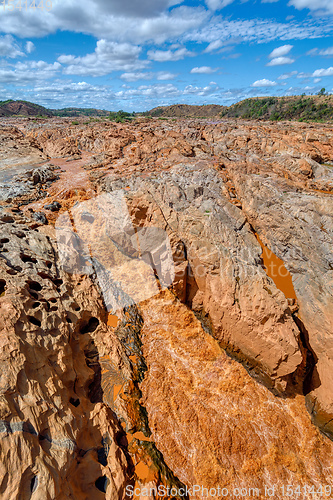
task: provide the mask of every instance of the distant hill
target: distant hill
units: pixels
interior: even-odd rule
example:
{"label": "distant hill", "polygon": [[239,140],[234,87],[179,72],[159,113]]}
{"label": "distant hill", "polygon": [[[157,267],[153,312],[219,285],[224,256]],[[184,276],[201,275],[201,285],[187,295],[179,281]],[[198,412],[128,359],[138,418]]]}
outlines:
{"label": "distant hill", "polygon": [[244,100],[223,109],[220,114],[221,117],[228,118],[256,119],[277,121],[282,120],[315,121],[328,121],[333,119],[333,95],[320,95],[310,96],[302,95],[300,96],[270,97],[251,98]]}
{"label": "distant hill", "polygon": [[93,116],[109,116],[109,111],[102,110],[91,108],[74,108],[74,107],[59,109],[48,109],[44,107],[27,101],[21,100],[16,101],[12,100],[8,100],[4,101],[0,101],[0,116],[7,117],[13,116],[36,117],[51,117],[55,116],[64,117]]}
{"label": "distant hill", "polygon": [[54,109],[51,110],[54,116],[65,117],[91,116],[107,116],[109,115],[109,111],[92,108],[80,108],[68,107],[70,108]]}
{"label": "distant hill", "polygon": [[0,116],[8,117],[11,116],[45,116],[49,117],[53,115],[52,111],[42,106],[26,101],[21,100],[17,101],[11,100],[5,101],[0,101]]}
{"label": "distant hill", "polygon": [[169,106],[163,106],[154,108],[151,110],[143,114],[154,117],[164,117],[187,118],[214,118],[219,117],[222,111],[226,107],[219,105],[202,105],[202,106],[182,104],[177,104]]}
{"label": "distant hill", "polygon": [[144,113],[126,113],[122,111],[114,112],[92,108],[78,108],[72,107],[60,109],[48,109],[42,106],[23,100],[13,101],[15,100],[0,101],[0,117],[22,116],[27,117],[78,117],[83,116],[108,118],[114,121],[123,121],[140,115],[164,118],[230,118],[253,119],[279,121],[281,120],[316,121],[323,122],[333,120],[333,95],[322,95],[308,96],[304,95],[298,96],[268,97],[250,98],[239,102],[228,107],[214,104],[198,106],[197,105],[177,104],[169,106],[162,106],[154,108]]}

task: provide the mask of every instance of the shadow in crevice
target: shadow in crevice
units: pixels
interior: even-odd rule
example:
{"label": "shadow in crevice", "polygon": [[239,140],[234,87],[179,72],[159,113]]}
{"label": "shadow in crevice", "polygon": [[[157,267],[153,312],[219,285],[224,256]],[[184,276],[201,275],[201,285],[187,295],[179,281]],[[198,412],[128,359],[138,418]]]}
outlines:
{"label": "shadow in crevice", "polygon": [[85,349],[84,353],[87,366],[94,372],[93,379],[88,388],[88,396],[89,400],[93,403],[103,402],[102,376],[102,372],[101,365],[99,361],[99,352],[95,344],[93,339],[90,339],[89,348]]}
{"label": "shadow in crevice", "polygon": [[296,325],[300,333],[300,340],[304,349],[305,353],[305,365],[303,371],[303,393],[305,396],[315,389],[321,385],[321,382],[316,366],[318,359],[315,353],[311,347],[309,340],[309,335],[307,330],[304,324],[299,317],[295,314],[293,314],[293,318]]}

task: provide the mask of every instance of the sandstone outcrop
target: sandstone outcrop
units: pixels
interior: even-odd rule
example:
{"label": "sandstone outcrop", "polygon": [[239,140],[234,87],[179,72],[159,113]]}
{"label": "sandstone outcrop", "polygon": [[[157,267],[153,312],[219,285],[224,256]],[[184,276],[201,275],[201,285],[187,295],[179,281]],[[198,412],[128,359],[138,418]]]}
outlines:
{"label": "sandstone outcrop", "polygon": [[[128,124],[96,123],[75,125],[57,118],[42,123],[11,119],[0,130],[1,177],[0,250],[1,367],[0,388],[0,491],[3,498],[125,499],[126,487],[159,485],[213,488],[258,488],[258,498],[265,498],[265,488],[275,487],[273,498],[283,499],[283,486],[315,488],[312,498],[320,498],[319,485],[333,488],[333,379],[332,329],[333,263],[333,129],[328,125],[223,121],[218,123],[196,120],[144,120]],[[205,494],[191,491],[188,498],[203,499]]]}
{"label": "sandstone outcrop", "polygon": [[[292,399],[280,399],[273,396],[264,386],[257,384],[240,364],[228,357],[215,340],[203,328],[192,312],[174,298],[170,292],[165,292],[158,297],[142,305],[144,326],[142,331],[143,353],[148,365],[148,374],[141,386],[143,391],[143,402],[147,408],[152,436],[171,468],[185,484],[201,486],[212,492],[210,496],[201,491],[192,494],[190,498],[213,498],[218,486],[229,493],[228,498],[237,487],[247,493],[243,496],[265,498],[265,488],[276,488],[274,498],[282,498],[282,487],[287,484],[298,486],[322,484],[323,488],[332,484],[333,476],[331,466],[333,444],[323,438],[313,426],[306,411],[303,396]],[[248,493],[257,487],[258,493]]]}

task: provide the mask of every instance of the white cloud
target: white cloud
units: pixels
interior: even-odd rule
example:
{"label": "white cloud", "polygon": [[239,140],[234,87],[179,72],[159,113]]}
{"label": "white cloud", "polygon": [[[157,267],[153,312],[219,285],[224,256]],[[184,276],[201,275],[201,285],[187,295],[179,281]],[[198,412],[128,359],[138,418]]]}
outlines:
{"label": "white cloud", "polygon": [[224,44],[227,42],[235,43],[247,42],[266,43],[276,40],[289,40],[293,39],[298,40],[317,38],[332,34],[333,22],[328,19],[322,20],[317,18],[315,22],[310,18],[304,20],[300,23],[293,21],[286,23],[280,23],[266,19],[229,20],[214,16],[209,22],[206,22],[202,28],[188,32],[182,38],[183,42],[190,41],[195,41],[201,43],[209,43],[219,40]]}
{"label": "white cloud", "polygon": [[286,55],[290,52],[293,47],[293,45],[284,45],[274,49],[269,55],[268,57],[271,59],[281,57]]}
{"label": "white cloud", "polygon": [[105,109],[120,109],[121,106],[114,105],[110,103],[115,101],[115,94],[109,87],[102,85],[93,85],[83,81],[76,83],[62,80],[58,80],[52,84],[46,83],[38,84],[33,87],[26,90],[21,89],[20,98],[24,98],[38,103],[50,108],[60,108],[72,106],[83,107],[99,107]]}
{"label": "white cloud", "polygon": [[158,80],[163,81],[170,80],[174,79],[177,75],[170,72],[162,71],[156,73],[150,72],[131,72],[125,73],[120,76],[121,79],[126,81],[129,82],[135,82],[141,80],[152,80],[156,78]]}
{"label": "white cloud", "polygon": [[26,51],[29,55],[31,53],[35,50],[35,46],[32,41],[27,41],[25,47]]}
{"label": "white cloud", "polygon": [[297,74],[297,78],[300,79],[307,79],[313,75],[310,73],[301,72]]}
{"label": "white cloud", "polygon": [[175,85],[168,83],[170,84],[165,84],[143,85],[135,89],[126,89],[115,93],[115,96],[119,99],[127,99],[131,97],[163,98],[172,97],[178,99],[183,96],[193,95],[198,96],[204,96],[213,95],[219,88],[216,86],[210,86],[200,87],[189,85],[182,89],[177,88]]}
{"label": "white cloud", "polygon": [[163,43],[171,38],[177,38],[189,30],[198,28],[210,15],[204,7],[197,7],[177,6],[168,12],[167,7],[183,2],[176,0],[143,0],[139,2],[131,0],[88,0],[78,3],[73,0],[53,0],[52,11],[43,13],[39,9],[24,11],[15,10],[8,15],[1,16],[1,32],[8,33],[24,38],[42,37],[60,30],[64,31],[83,32],[101,38],[121,42],[138,44],[150,41],[157,43]]}
{"label": "white cloud", "polygon": [[212,42],[206,47],[206,48],[204,52],[208,53],[213,51],[217,50],[223,46],[223,42],[220,40],[216,40]]}
{"label": "white cloud", "polygon": [[323,79],[319,78],[315,78],[314,81],[314,83],[318,83]]}
{"label": "white cloud", "polygon": [[196,74],[211,74],[217,71],[219,69],[217,68],[212,68],[207,66],[204,66],[200,67],[196,67],[192,68],[191,72],[189,73]]}
{"label": "white cloud", "polygon": [[288,57],[277,57],[268,62],[266,66],[276,66],[280,65],[291,64],[295,62],[295,60]]}
{"label": "white cloud", "polygon": [[297,71],[293,71],[288,73],[283,74],[278,77],[279,80],[285,80],[290,78],[296,75],[297,75],[298,72]]}
{"label": "white cloud", "polygon": [[132,0],[96,0],[93,2],[108,14],[115,15],[123,15],[131,17],[141,17],[143,18],[152,17],[172,6],[183,3],[184,0],[140,0],[140,2],[136,2]]}
{"label": "white cloud", "polygon": [[223,9],[223,8],[232,3],[233,3],[234,0],[206,0],[206,4],[209,9],[215,11]]}
{"label": "white cloud", "polygon": [[186,86],[183,92],[184,95],[190,95],[190,94],[198,96],[202,96],[211,95],[215,93],[218,89],[218,87],[213,86],[215,87],[210,86],[200,87],[190,85]]}
{"label": "white cloud", "polygon": [[24,63],[20,62],[2,67],[0,67],[0,82],[11,84],[20,84],[24,85],[29,83],[33,83],[40,80],[46,80],[55,76],[61,70],[61,64],[57,63],[49,64],[44,61],[25,61]]}
{"label": "white cloud", "polygon": [[269,79],[261,79],[263,80],[258,80],[254,82],[251,86],[252,87],[269,87],[276,86],[277,84],[276,82],[268,80]]}
{"label": "white cloud", "polygon": [[143,68],[147,66],[147,62],[139,59],[142,48],[126,43],[120,43],[112,42],[102,39],[97,42],[95,52],[81,57],[76,57],[72,55],[61,55],[58,59],[59,62],[68,66],[64,70],[64,74],[99,76],[107,75],[113,71],[119,71],[132,72]]}
{"label": "white cloud", "polygon": [[329,56],[327,57],[333,56],[333,47],[328,47],[328,48],[320,50],[317,48],[312,49],[307,52],[306,55],[311,56],[319,56],[317,55],[324,56]]}
{"label": "white cloud", "polygon": [[313,72],[312,76],[315,77],[332,76],[333,76],[333,67],[330,67],[326,69],[318,69]]}
{"label": "white cloud", "polygon": [[6,35],[4,36],[0,36],[0,57],[13,58],[21,57],[25,54],[22,52],[12,36],[10,35]]}
{"label": "white cloud", "polygon": [[169,80],[173,80],[177,75],[173,73],[165,71],[161,71],[157,73],[157,80],[164,81]]}
{"label": "white cloud", "polygon": [[314,56],[318,54],[318,48],[314,48],[306,52],[306,55],[309,56]]}
{"label": "white cloud", "polygon": [[313,11],[322,11],[331,14],[333,14],[333,5],[332,0],[290,0],[288,5],[290,6],[294,6],[296,9],[301,10],[305,8],[309,9]]}
{"label": "white cloud", "polygon": [[324,49],[319,51],[319,55],[326,56],[333,56],[333,47],[328,47],[330,48]]}
{"label": "white cloud", "polygon": [[160,62],[173,61],[177,61],[185,58],[186,57],[192,57],[196,55],[194,52],[189,51],[184,47],[174,51],[168,50],[164,51],[160,50],[149,50],[147,53],[149,59]]}
{"label": "white cloud", "polygon": [[151,80],[153,77],[153,73],[147,72],[128,72],[121,75],[120,78],[128,82],[135,82],[139,80]]}
{"label": "white cloud", "polygon": [[128,89],[116,92],[115,94],[118,99],[132,97],[144,96],[145,97],[159,97],[174,96],[178,96],[180,92],[177,87],[172,84],[157,84],[153,85],[142,85],[135,89]]}

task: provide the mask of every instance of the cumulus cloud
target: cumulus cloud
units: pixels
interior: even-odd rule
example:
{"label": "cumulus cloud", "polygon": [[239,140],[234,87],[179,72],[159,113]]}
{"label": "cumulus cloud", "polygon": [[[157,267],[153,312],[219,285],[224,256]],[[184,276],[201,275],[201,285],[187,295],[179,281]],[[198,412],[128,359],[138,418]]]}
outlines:
{"label": "cumulus cloud", "polygon": [[104,109],[134,109],[138,110],[150,109],[157,105],[164,105],[194,99],[194,102],[201,102],[205,103],[205,99],[215,94],[220,89],[215,85],[211,84],[204,87],[188,85],[183,88],[179,88],[171,83],[158,83],[150,85],[141,85],[136,88],[132,88],[128,85],[124,85],[120,91],[113,91],[109,87],[98,85],[92,85],[83,81],[79,83],[63,82],[59,82],[48,85],[37,85],[29,91],[24,94],[26,98],[29,98],[29,93],[34,95],[39,103],[52,108],[68,106],[75,106],[96,107],[96,102],[98,102],[98,106]]}
{"label": "cumulus cloud", "polygon": [[183,3],[184,0],[140,0],[140,2],[133,2],[133,0],[95,0],[95,4],[100,7],[100,9],[109,14],[123,15],[131,17],[143,17],[141,18],[153,17],[164,11],[170,7]]}
{"label": "cumulus cloud", "polygon": [[213,95],[219,88],[215,85],[211,85],[203,87],[188,85],[183,90],[170,83],[167,84],[142,85],[136,88],[125,89],[115,93],[115,96],[119,99],[126,99],[134,97],[161,98],[165,98],[172,97],[177,99],[183,96],[193,95],[194,96],[204,96]]}
{"label": "cumulus cloud", "polygon": [[213,11],[221,10],[222,9],[233,2],[235,0],[206,0],[206,4],[209,9]]}
{"label": "cumulus cloud", "polygon": [[305,8],[314,11],[322,11],[329,14],[333,14],[333,5],[332,0],[290,0],[288,4],[290,6],[294,6],[296,9],[301,10]]}
{"label": "cumulus cloud", "polygon": [[158,80],[170,80],[174,79],[177,75],[173,73],[164,71],[161,71],[156,73],[150,72],[130,72],[122,74],[120,78],[128,82],[135,82],[141,80],[152,80],[156,78]]}
{"label": "cumulus cloud", "polygon": [[270,87],[275,86],[278,84],[274,81],[271,81],[267,79],[262,79],[254,82],[251,86],[252,87]]}
{"label": "cumulus cloud", "polygon": [[278,47],[271,52],[268,57],[272,59],[287,55],[290,52],[293,47],[293,45],[284,45],[279,47]]}
{"label": "cumulus cloud", "polygon": [[191,73],[194,74],[210,74],[215,72],[219,69],[217,68],[213,68],[206,66],[202,66],[200,67],[196,67],[192,68]]}
{"label": "cumulus cloud", "polygon": [[0,82],[10,84],[21,84],[23,85],[41,80],[46,80],[55,76],[61,68],[61,64],[57,63],[49,64],[44,61],[27,61],[23,63],[19,62],[13,65],[7,65],[3,67],[0,67]]}
{"label": "cumulus cloud", "polygon": [[321,78],[319,77],[329,76],[333,76],[333,67],[330,67],[326,69],[318,69],[313,72],[312,76]]}
{"label": "cumulus cloud", "polygon": [[153,77],[153,73],[147,72],[128,72],[121,75],[120,78],[128,82],[135,82],[141,80],[151,80]]}
{"label": "cumulus cloud", "polygon": [[266,66],[276,66],[288,64],[292,64],[296,61],[290,57],[286,57],[289,53],[293,47],[293,45],[286,44],[286,45],[281,46],[276,48],[269,54],[268,58],[271,59],[267,64]]}
{"label": "cumulus cloud", "polygon": [[25,47],[25,49],[28,54],[32,53],[35,49],[35,45],[31,41],[27,41]]}
{"label": "cumulus cloud", "polygon": [[[137,3],[130,0],[121,1],[117,0],[86,0],[80,3],[69,0],[53,0],[53,6],[51,12],[42,12],[37,9],[26,12],[16,9],[9,15],[1,16],[1,31],[25,38],[40,37],[62,30],[91,34],[97,38],[103,38],[114,41],[138,44],[150,41],[157,43],[162,43],[171,38],[177,38],[189,30],[197,28],[209,17],[208,11],[202,7],[175,6],[183,2],[176,0],[143,0]],[[167,8],[171,6],[175,7],[170,10]]]}
{"label": "cumulus cloud", "polygon": [[291,64],[295,62],[295,60],[288,57],[277,57],[268,62],[266,66],[276,66],[280,65]]}
{"label": "cumulus cloud", "polygon": [[185,87],[184,92],[183,90],[184,95],[188,95],[190,94],[198,96],[206,96],[214,94],[218,89],[218,87],[209,85],[210,86],[201,87],[189,85]]}
{"label": "cumulus cloud", "polygon": [[61,55],[58,59],[59,62],[67,66],[64,70],[64,74],[95,76],[101,76],[106,75],[114,71],[119,71],[132,72],[147,66],[147,62],[139,59],[140,54],[142,49],[140,47],[126,43],[120,43],[112,42],[102,39],[97,42],[95,52],[84,56],[78,57],[71,55]]}
{"label": "cumulus cloud", "polygon": [[173,80],[177,75],[173,73],[165,71],[161,71],[157,73],[157,80],[164,81],[169,80]]}
{"label": "cumulus cloud", "polygon": [[50,108],[60,108],[72,106],[83,107],[99,107],[110,110],[110,107],[118,110],[122,106],[110,104],[115,101],[115,94],[108,86],[100,85],[93,85],[84,81],[76,82],[61,80],[48,84],[43,83],[37,84],[29,88],[25,88],[20,90],[19,98],[24,98],[38,103]]}
{"label": "cumulus cloud", "polygon": [[13,58],[24,56],[24,53],[22,52],[12,36],[10,35],[6,35],[4,36],[0,36],[0,57]]}
{"label": "cumulus cloud", "polygon": [[184,47],[183,47],[176,50],[175,51],[169,50],[150,50],[147,52],[148,58],[154,61],[162,62],[171,61],[177,61],[185,58],[186,57],[192,57],[196,55],[194,52],[189,51]]}

